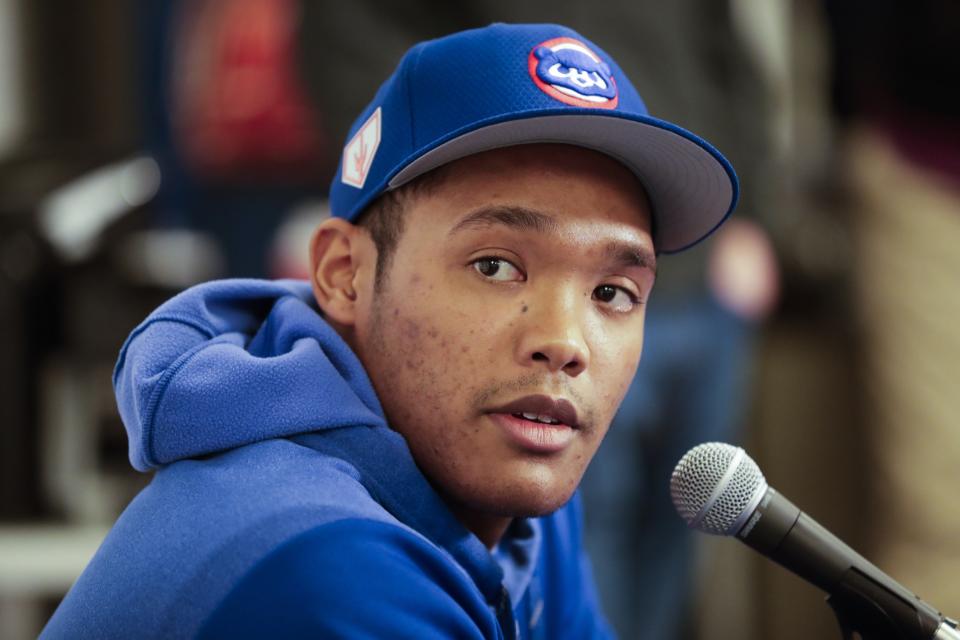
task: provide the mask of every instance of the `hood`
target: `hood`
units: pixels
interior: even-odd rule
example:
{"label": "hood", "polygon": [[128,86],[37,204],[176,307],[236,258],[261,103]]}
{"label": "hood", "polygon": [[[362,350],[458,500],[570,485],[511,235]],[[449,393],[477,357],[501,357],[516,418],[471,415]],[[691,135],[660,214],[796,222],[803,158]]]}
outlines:
{"label": "hood", "polygon": [[134,330],[123,345],[113,378],[118,407],[129,438],[129,456],[133,467],[144,472],[179,460],[222,452],[259,441],[350,426],[385,426],[384,414],[363,366],[349,347],[323,319],[314,303],[310,285],[299,281],[245,280],[212,281],[186,290],[158,308]]}

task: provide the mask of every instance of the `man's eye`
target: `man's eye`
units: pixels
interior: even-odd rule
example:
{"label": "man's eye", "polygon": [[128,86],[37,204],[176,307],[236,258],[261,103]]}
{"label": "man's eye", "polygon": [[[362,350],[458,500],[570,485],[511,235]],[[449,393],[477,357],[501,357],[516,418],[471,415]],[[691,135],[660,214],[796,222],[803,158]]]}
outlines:
{"label": "man's eye", "polygon": [[629,312],[639,303],[639,299],[630,292],[622,287],[611,285],[600,285],[594,289],[593,298],[610,306],[614,311],[623,312]]}
{"label": "man's eye", "polygon": [[488,279],[505,282],[512,281],[522,281],[524,277],[521,271],[514,265],[508,261],[500,258],[490,257],[483,257],[473,262],[474,269],[479,273]]}

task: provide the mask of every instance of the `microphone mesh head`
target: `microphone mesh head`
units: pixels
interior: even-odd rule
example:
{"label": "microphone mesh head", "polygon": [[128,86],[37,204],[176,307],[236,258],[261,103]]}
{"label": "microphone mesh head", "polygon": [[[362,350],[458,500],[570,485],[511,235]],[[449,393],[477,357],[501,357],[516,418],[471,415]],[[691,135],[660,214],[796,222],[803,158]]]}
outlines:
{"label": "microphone mesh head", "polygon": [[679,514],[690,527],[716,535],[736,535],[767,489],[766,480],[756,463],[740,448],[726,443],[703,443],[688,451],[678,463],[671,477],[670,489],[673,502]]}

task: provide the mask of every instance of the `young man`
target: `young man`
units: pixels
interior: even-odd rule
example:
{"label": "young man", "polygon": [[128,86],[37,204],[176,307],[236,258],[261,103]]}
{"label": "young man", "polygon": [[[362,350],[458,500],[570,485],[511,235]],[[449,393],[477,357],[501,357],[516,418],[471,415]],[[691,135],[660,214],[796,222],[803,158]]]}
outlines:
{"label": "young man", "polygon": [[127,339],[114,380],[135,468],[158,470],[152,484],[130,505],[45,630],[46,637],[272,636],[450,638],[578,638],[608,636],[581,549],[577,483],[598,446],[635,371],[642,347],[644,305],[655,279],[656,254],[680,250],[707,236],[733,210],[737,187],[731,167],[713,148],[686,131],[650,117],[635,90],[607,54],[575,32],[553,25],[494,25],[417,45],[406,55],[351,130],[331,193],[332,217],[312,237],[312,282],[222,281],[191,289],[159,308]]}

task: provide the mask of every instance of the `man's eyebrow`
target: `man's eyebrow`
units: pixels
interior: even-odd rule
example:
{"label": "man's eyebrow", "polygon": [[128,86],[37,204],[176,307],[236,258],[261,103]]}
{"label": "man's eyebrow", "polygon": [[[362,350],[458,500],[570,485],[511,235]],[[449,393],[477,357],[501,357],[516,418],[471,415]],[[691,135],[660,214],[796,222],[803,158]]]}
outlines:
{"label": "man's eyebrow", "polygon": [[552,232],[558,230],[559,226],[555,218],[542,212],[518,206],[491,206],[481,208],[469,214],[459,221],[450,231],[448,236],[452,236],[459,232],[471,228],[484,228],[496,225],[501,225],[520,230],[531,230],[542,233]]}
{"label": "man's eyebrow", "polygon": [[[495,225],[500,225],[519,230],[531,230],[541,233],[556,232],[560,227],[555,218],[545,213],[520,206],[501,205],[484,207],[471,212],[458,222],[447,235],[452,236],[459,232],[472,228],[485,228]],[[610,261],[622,266],[648,268],[656,275],[657,263],[655,252],[642,245],[625,241],[612,241],[604,247],[604,255]]]}
{"label": "man's eyebrow", "polygon": [[657,271],[657,262],[655,254],[652,250],[642,245],[629,242],[618,241],[614,241],[607,244],[605,248],[605,254],[609,260],[617,264],[629,267],[638,267],[650,269],[655,275]]}

